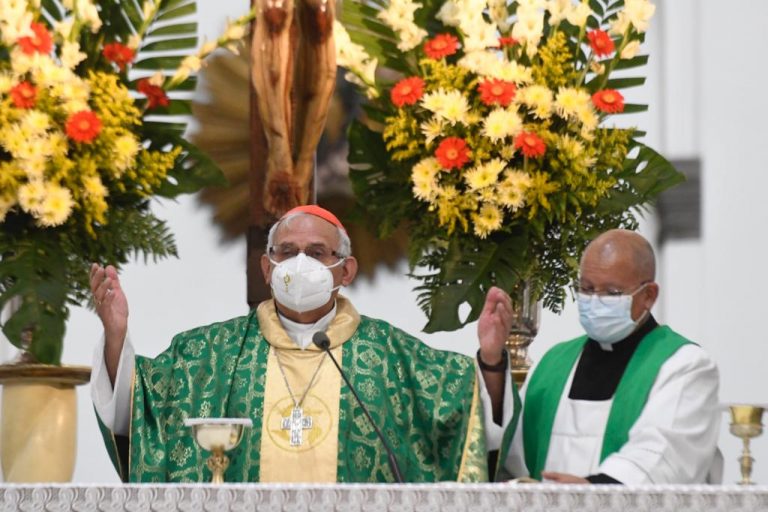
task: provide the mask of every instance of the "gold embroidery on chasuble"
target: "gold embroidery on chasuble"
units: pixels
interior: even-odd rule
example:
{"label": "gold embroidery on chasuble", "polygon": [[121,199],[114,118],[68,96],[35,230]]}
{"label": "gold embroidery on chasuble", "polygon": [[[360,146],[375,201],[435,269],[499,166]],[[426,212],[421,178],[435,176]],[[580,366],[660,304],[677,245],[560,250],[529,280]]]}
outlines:
{"label": "gold embroidery on chasuble", "polygon": [[[260,464],[260,482],[336,482],[337,476],[339,418],[342,378],[325,353],[313,345],[304,350],[299,349],[286,333],[279,322],[273,301],[266,301],[259,305],[257,312],[263,336],[272,346],[267,359],[265,390],[263,409]],[[337,298],[337,313],[327,331],[334,357],[341,362],[343,345],[354,333],[359,323],[359,316],[350,303],[342,297]],[[317,375],[302,404],[303,415],[311,417],[311,428],[301,428],[301,445],[292,447],[290,434],[285,419],[290,417],[295,404],[284,380],[290,385],[290,389],[297,401],[301,399],[317,369]],[[279,351],[279,363],[284,368],[285,380],[281,372],[275,350]]]}

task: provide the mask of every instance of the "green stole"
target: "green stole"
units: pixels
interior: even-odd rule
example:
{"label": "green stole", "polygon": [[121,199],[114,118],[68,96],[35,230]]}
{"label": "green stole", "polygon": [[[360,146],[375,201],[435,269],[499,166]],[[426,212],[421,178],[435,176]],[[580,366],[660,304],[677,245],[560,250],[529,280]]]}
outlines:
{"label": "green stole", "polygon": [[[256,313],[189,331],[175,336],[169,348],[155,359],[136,357],[130,436],[127,443],[99,423],[112,461],[125,482],[206,482],[212,477],[205,463],[207,454],[196,445],[183,422],[186,417],[252,417],[255,428],[249,430],[238,447],[230,453],[231,463],[225,474],[225,482],[258,482],[265,369],[270,346],[262,334]],[[457,481],[486,481],[488,477],[482,405],[479,401],[474,360],[463,355],[436,350],[382,321],[361,316],[357,330],[344,346],[341,363],[375,420],[391,444],[407,482]],[[339,409],[337,476],[338,482],[392,482],[386,454],[345,384],[342,388]]]}
{"label": "green stole", "polygon": [[[587,335],[554,346],[545,354],[531,378],[526,392],[523,416],[523,440],[526,465],[532,478],[539,479],[547,459],[554,420],[569,376],[580,356],[587,340]],[[615,392],[607,422],[601,452],[601,462],[610,455],[620,450],[629,438],[629,432],[642,411],[661,367],[679,348],[691,342],[665,326],[659,326],[642,339],[631,358]]]}

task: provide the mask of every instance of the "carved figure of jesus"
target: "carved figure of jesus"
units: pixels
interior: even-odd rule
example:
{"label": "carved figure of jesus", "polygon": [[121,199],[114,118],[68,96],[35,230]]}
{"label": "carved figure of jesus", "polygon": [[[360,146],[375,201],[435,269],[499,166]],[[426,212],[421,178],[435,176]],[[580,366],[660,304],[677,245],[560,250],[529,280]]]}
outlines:
{"label": "carved figure of jesus", "polygon": [[264,195],[264,208],[277,217],[293,207],[308,203],[314,168],[314,155],[325,125],[329,105],[334,90],[336,74],[335,47],[332,33],[335,9],[334,0],[256,0],[258,10],[252,42],[252,80],[256,95],[259,115],[264,131],[268,149]]}

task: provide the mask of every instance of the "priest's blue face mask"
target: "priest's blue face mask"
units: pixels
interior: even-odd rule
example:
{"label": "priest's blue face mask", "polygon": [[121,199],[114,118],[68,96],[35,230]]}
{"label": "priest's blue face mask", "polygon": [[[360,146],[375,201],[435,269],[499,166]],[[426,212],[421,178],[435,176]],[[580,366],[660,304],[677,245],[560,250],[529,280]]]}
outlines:
{"label": "priest's blue face mask", "polygon": [[333,287],[333,276],[330,269],[342,264],[345,258],[343,258],[328,267],[321,262],[301,252],[294,256],[279,263],[270,258],[270,262],[275,266],[272,271],[270,284],[274,298],[282,305],[298,313],[302,313],[316,309],[324,305],[330,300],[332,292],[341,287]]}
{"label": "priest's blue face mask", "polygon": [[630,294],[614,295],[601,295],[594,293],[577,292],[577,298],[580,323],[589,337],[601,344],[614,344],[624,339],[635,330],[639,323],[645,315],[636,321],[632,319],[631,312],[634,295],[641,291],[649,283],[645,283]]}

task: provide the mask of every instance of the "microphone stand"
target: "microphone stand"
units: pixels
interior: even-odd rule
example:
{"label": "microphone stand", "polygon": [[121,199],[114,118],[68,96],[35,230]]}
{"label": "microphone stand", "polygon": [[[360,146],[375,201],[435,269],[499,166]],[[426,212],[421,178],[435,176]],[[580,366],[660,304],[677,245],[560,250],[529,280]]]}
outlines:
{"label": "microphone stand", "polygon": [[313,335],[313,343],[326,352],[338,370],[344,381],[349,388],[382,443],[387,454],[388,462],[392,473],[397,483],[403,483],[402,475],[396,458],[386,439],[372,418],[367,408],[363,403],[352,385],[330,350],[330,341],[324,332],[318,332]]}

